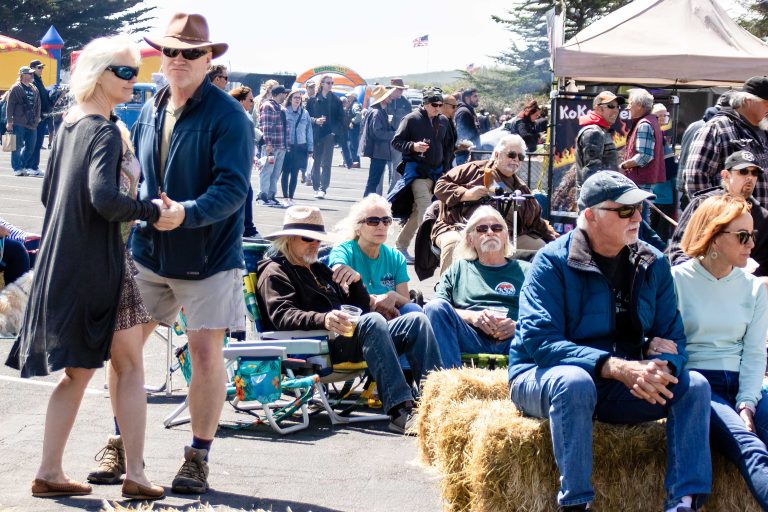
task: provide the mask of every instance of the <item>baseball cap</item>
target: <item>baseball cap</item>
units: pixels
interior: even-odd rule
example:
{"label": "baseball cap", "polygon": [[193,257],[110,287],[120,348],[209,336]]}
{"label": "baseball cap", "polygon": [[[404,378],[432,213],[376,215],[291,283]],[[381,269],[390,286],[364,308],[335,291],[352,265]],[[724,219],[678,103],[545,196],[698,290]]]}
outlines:
{"label": "baseball cap", "polygon": [[613,201],[620,204],[629,205],[639,203],[646,199],[652,199],[656,197],[653,193],[640,189],[634,182],[622,174],[614,171],[599,171],[588,178],[582,185],[578,201],[578,207],[579,211],[592,207],[605,201]]}
{"label": "baseball cap", "polygon": [[763,170],[757,163],[755,155],[749,151],[743,150],[732,153],[726,160],[724,165],[727,170],[738,170],[751,167],[755,167],[759,169],[762,174]]}
{"label": "baseball cap", "polygon": [[39,60],[34,60],[30,62],[29,67],[34,69],[35,68],[40,67],[44,67],[45,65]]}
{"label": "baseball cap", "polygon": [[271,93],[273,97],[287,92],[286,88],[285,87],[281,85],[276,85],[278,86],[273,87],[271,91]]}
{"label": "baseball cap", "polygon": [[605,104],[610,102],[616,100],[618,105],[622,105],[626,103],[626,99],[613,93],[609,91],[602,91],[596,96],[597,104]]}
{"label": "baseball cap", "polygon": [[19,70],[19,75],[26,74],[31,74],[34,72],[33,71],[30,67],[26,66],[22,66]]}
{"label": "baseball cap", "polygon": [[768,76],[756,76],[751,78],[746,81],[743,87],[743,91],[750,93],[764,100],[768,100]]}
{"label": "baseball cap", "polygon": [[315,86],[316,84],[316,82],[312,79],[310,79],[306,81],[304,85],[306,86],[304,87]]}

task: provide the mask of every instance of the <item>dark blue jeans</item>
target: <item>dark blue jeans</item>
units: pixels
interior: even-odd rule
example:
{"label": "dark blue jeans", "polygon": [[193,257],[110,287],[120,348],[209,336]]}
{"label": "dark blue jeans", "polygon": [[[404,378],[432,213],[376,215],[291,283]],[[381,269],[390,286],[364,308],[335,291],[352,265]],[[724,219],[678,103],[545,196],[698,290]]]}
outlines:
{"label": "dark blue jeans", "polygon": [[710,384],[712,391],[710,432],[713,447],[722,453],[737,466],[753,495],[763,510],[768,510],[768,449],[765,444],[768,439],[768,394],[763,390],[761,399],[758,403],[754,417],[755,433],[749,432],[735,408],[735,402],[739,387],[739,372],[707,370],[695,370],[704,376]]}
{"label": "dark blue jeans", "polygon": [[29,168],[36,140],[37,134],[36,129],[30,129],[14,123],[13,128],[13,132],[16,136],[16,150],[12,152],[11,158],[12,170],[17,171]]}
{"label": "dark blue jeans", "polygon": [[0,244],[3,244],[2,257],[0,260],[0,270],[4,275],[5,286],[9,285],[25,273],[30,270],[30,259],[26,248],[22,242],[6,238],[0,239]]}
{"label": "dark blue jeans", "polygon": [[38,170],[39,166],[41,149],[43,145],[45,135],[48,133],[49,118],[44,118],[38,125],[36,131],[36,141],[34,145],[34,150],[30,156],[29,165],[30,169]]}
{"label": "dark blue jeans", "polygon": [[385,171],[387,163],[387,160],[375,158],[371,158],[368,178],[364,192],[364,197],[370,194],[376,193]]}
{"label": "dark blue jeans", "polygon": [[298,175],[299,171],[306,168],[308,160],[308,153],[306,149],[294,146],[286,153],[281,178],[281,186],[284,199],[285,198],[293,199],[297,185]]}
{"label": "dark blue jeans", "polygon": [[244,209],[244,227],[243,236],[252,236],[256,230],[255,226],[253,222],[253,195],[254,197],[252,186],[249,184],[246,200],[243,207]]}

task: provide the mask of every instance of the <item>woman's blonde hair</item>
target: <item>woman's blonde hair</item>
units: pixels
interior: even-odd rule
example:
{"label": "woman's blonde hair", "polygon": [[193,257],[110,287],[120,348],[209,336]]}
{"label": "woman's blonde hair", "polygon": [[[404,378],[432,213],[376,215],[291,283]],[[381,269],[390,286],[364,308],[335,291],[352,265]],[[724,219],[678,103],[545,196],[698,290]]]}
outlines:
{"label": "woman's blonde hair", "polygon": [[74,67],[70,81],[70,93],[78,104],[86,102],[93,96],[99,78],[113,62],[115,56],[120,53],[128,51],[135,66],[139,66],[141,59],[139,48],[127,35],[117,35],[117,36],[97,38],[88,43],[79,55]]}
{"label": "woman's blonde hair", "polygon": [[343,241],[354,240],[359,240],[359,234],[358,229],[362,220],[366,218],[369,210],[377,207],[385,210],[387,216],[392,216],[391,205],[384,197],[377,194],[370,194],[360,201],[352,205],[348,215],[336,224],[334,231],[340,234]]}
{"label": "woman's blonde hair", "polygon": [[739,217],[750,212],[751,205],[741,197],[728,194],[711,197],[701,203],[692,216],[685,230],[681,243],[681,247],[686,255],[693,258],[706,256],[716,236],[723,232],[728,224]]}

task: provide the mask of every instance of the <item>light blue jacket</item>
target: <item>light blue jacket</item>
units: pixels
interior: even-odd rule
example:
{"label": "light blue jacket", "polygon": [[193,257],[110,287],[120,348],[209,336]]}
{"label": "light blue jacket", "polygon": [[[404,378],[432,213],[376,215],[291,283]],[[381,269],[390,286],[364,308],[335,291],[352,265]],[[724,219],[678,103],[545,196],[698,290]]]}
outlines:
{"label": "light blue jacket", "polygon": [[297,111],[293,111],[291,107],[284,107],[286,119],[288,138],[288,146],[296,144],[307,144],[307,152],[313,152],[313,134],[311,122],[309,114],[305,108],[301,106]]}

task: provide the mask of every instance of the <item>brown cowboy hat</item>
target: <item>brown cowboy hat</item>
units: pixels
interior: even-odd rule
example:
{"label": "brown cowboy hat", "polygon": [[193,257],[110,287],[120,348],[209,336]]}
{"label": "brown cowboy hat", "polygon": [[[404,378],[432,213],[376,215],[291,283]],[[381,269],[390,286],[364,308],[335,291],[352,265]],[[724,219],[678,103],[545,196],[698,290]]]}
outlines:
{"label": "brown cowboy hat", "polygon": [[369,107],[371,107],[380,103],[391,96],[395,89],[386,87],[381,85],[376,85],[373,89],[371,93]]}
{"label": "brown cowboy hat", "polygon": [[390,81],[390,87],[400,89],[407,89],[410,87],[406,85],[405,86],[403,79],[401,78],[392,78]]}
{"label": "brown cowboy hat", "polygon": [[164,48],[179,49],[189,49],[207,47],[212,48],[212,57],[216,58],[225,53],[228,48],[228,44],[224,43],[212,43],[210,40],[207,22],[203,16],[198,14],[175,13],[169,23],[164,36],[157,38],[144,37],[144,40],[151,46],[159,50]]}

